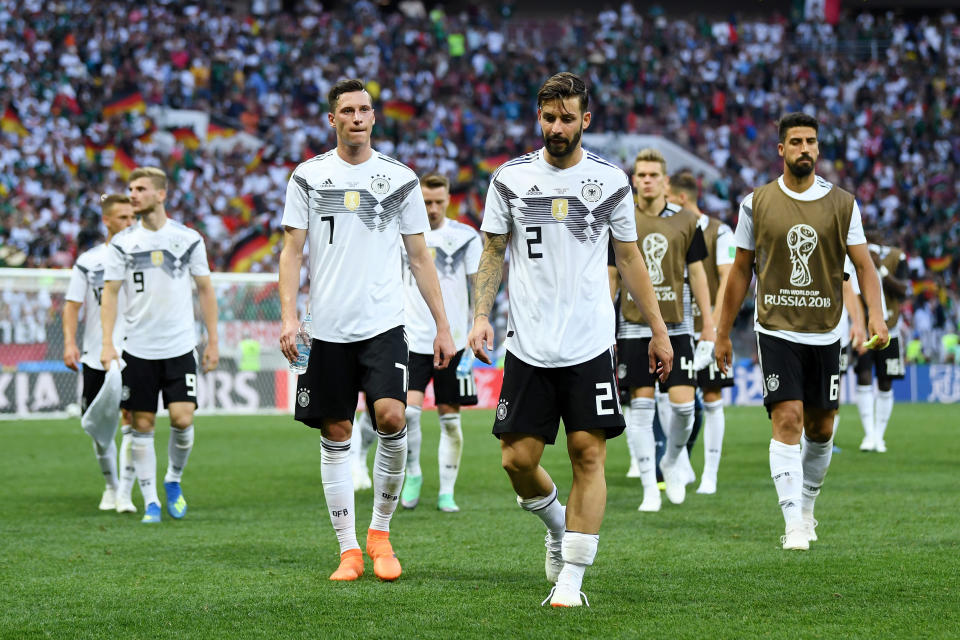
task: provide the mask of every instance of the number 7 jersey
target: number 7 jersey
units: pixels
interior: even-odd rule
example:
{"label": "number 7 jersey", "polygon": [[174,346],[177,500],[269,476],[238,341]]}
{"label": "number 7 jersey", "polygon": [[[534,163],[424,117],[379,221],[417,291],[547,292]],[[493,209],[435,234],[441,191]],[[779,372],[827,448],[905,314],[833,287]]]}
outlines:
{"label": "number 7 jersey", "polygon": [[501,166],[493,176],[487,196],[482,231],[492,234],[511,234],[508,283],[509,309],[506,349],[530,365],[542,367],[565,367],[589,361],[615,344],[615,322],[608,281],[607,256],[609,237],[629,243],[637,241],[632,194],[625,172],[604,159],[584,149],[581,161],[569,169],[559,169],[545,162],[543,149],[517,158]]}
{"label": "number 7 jersey", "polygon": [[192,285],[192,276],[206,276],[210,273],[204,241],[200,233],[169,218],[157,231],[146,230],[139,221],[113,237],[106,259],[104,281],[122,281],[122,291],[126,293],[127,304],[125,308],[118,306],[117,322],[125,321],[126,338],[124,344],[115,344],[116,349],[144,359],[157,360],[181,356],[193,350],[197,344]]}

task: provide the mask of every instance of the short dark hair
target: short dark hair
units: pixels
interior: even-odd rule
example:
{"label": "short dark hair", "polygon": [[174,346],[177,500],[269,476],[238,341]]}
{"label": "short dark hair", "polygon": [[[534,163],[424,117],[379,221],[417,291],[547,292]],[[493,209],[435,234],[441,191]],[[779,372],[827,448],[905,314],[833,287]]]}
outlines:
{"label": "short dark hair", "polygon": [[674,191],[686,193],[692,200],[696,201],[699,194],[699,186],[697,181],[693,174],[688,170],[681,170],[673,175],[669,181],[669,188]]}
{"label": "short dark hair", "polygon": [[589,102],[589,95],[584,81],[578,76],[569,72],[562,72],[554,75],[543,84],[537,95],[537,105],[540,109],[545,103],[577,96],[580,104],[581,114],[586,113]]}
{"label": "short dark hair", "polygon": [[817,119],[807,114],[800,112],[793,112],[785,115],[778,121],[778,128],[779,140],[782,144],[785,141],[787,132],[790,128],[797,127],[811,127],[818,133],[819,125]]}
{"label": "short dark hair", "polygon": [[450,180],[444,175],[436,173],[429,173],[420,178],[420,185],[429,189],[444,188],[449,192],[450,188]]}
{"label": "short dark hair", "polygon": [[342,79],[333,85],[328,94],[328,107],[330,113],[335,113],[336,108],[339,97],[345,93],[364,91],[366,90],[363,81],[359,79]]}

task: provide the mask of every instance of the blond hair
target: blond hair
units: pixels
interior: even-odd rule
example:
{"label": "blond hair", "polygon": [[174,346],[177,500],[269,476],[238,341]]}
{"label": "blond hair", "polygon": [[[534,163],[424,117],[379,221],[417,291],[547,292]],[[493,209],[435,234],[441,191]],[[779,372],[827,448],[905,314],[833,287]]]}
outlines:
{"label": "blond hair", "polygon": [[167,177],[164,171],[155,167],[139,167],[130,174],[128,183],[131,183],[140,178],[151,178],[155,188],[159,190],[165,190],[167,187]]}
{"label": "blond hair", "polygon": [[450,181],[446,176],[436,173],[429,173],[420,178],[420,186],[431,189],[440,188],[445,188],[449,193],[450,187]]}
{"label": "blond hair", "polygon": [[640,162],[654,162],[659,163],[663,174],[666,175],[667,167],[665,158],[659,150],[652,148],[644,148],[638,152],[634,162],[634,166]]}
{"label": "blond hair", "polygon": [[103,214],[107,214],[116,204],[129,204],[130,200],[127,195],[114,193],[108,194],[104,193],[100,198],[101,210]]}

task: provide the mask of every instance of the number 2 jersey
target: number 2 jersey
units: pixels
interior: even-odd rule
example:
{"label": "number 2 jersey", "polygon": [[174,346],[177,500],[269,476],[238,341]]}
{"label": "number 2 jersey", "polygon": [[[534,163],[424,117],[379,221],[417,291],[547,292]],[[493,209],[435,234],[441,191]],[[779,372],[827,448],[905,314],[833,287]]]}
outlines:
{"label": "number 2 jersey", "polygon": [[355,165],[346,162],[333,150],[300,164],[289,179],[281,224],[286,227],[308,230],[309,256],[310,308],[312,315],[312,337],[325,342],[345,343],[365,340],[404,323],[404,297],[401,273],[401,235],[425,233],[429,228],[425,204],[416,174],[403,164],[374,150],[370,159]]}
{"label": "number 2 jersey", "polygon": [[[83,365],[98,370],[103,370],[100,360],[102,345],[102,328],[100,316],[101,297],[104,284],[104,276],[106,259],[111,249],[106,243],[95,246],[77,257],[74,265],[65,299],[82,304],[84,327],[80,360]],[[119,349],[123,346],[125,324],[122,313],[126,303],[126,292],[121,289],[118,299],[118,320],[115,324],[113,335],[114,346]]]}
{"label": "number 2 jersey", "polygon": [[625,172],[584,148],[581,161],[568,169],[559,169],[546,162],[543,149],[517,158],[501,166],[493,176],[487,196],[482,230],[492,234],[511,234],[508,284],[509,308],[506,348],[523,362],[540,367],[565,367],[588,361],[615,344],[613,304],[610,297],[607,267],[607,252],[610,235],[623,242],[637,242],[632,193]]}
{"label": "number 2 jersey", "polygon": [[200,233],[168,218],[164,225],[154,232],[145,228],[140,221],[116,235],[112,239],[107,256],[104,279],[108,281],[120,280],[127,299],[126,307],[118,307],[117,321],[125,320],[125,343],[114,345],[117,349],[143,359],[158,360],[181,356],[193,350],[197,343],[193,300],[192,277],[210,275],[204,241]]}

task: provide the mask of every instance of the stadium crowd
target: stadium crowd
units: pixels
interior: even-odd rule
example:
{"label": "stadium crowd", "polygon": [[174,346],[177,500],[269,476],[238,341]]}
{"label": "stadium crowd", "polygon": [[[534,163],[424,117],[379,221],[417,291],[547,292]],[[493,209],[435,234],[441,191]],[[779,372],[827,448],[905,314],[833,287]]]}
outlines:
{"label": "stadium crowd", "polygon": [[[930,331],[954,332],[960,319],[960,125],[960,26],[951,12],[908,21],[889,12],[846,16],[835,26],[775,15],[762,18],[683,19],[627,2],[592,15],[581,11],[564,21],[516,16],[508,3],[450,14],[411,1],[389,14],[370,2],[351,3],[349,10],[326,11],[316,0],[299,2],[297,14],[279,12],[277,2],[253,2],[251,15],[231,15],[221,5],[181,7],[173,1],[156,0],[135,4],[89,0],[0,0],[0,106],[4,116],[0,143],[0,266],[69,267],[78,253],[100,237],[98,198],[105,191],[123,191],[125,164],[162,166],[173,179],[168,209],[205,235],[213,268],[225,271],[243,241],[276,230],[288,173],[295,164],[335,144],[323,101],[332,83],[344,76],[364,77],[380,111],[373,145],[422,173],[434,169],[454,178],[464,215],[476,221],[494,162],[539,146],[532,96],[543,79],[562,67],[586,77],[592,89],[593,130],[659,134],[689,149],[721,170],[721,179],[702,185],[702,209],[733,224],[740,199],[779,173],[774,123],[784,111],[805,110],[821,119],[819,174],[857,194],[866,223],[909,254],[916,295],[905,311],[909,321],[916,306]],[[265,143],[258,155],[239,145],[214,152],[204,141],[180,140],[170,148],[160,143],[143,107],[199,110]],[[248,269],[276,272],[276,250],[261,253]],[[113,108],[132,94],[135,103]]]}

